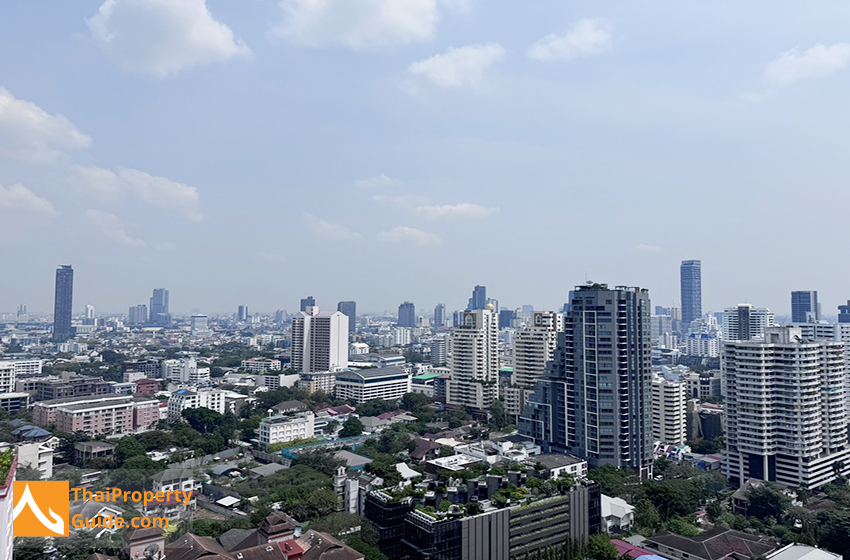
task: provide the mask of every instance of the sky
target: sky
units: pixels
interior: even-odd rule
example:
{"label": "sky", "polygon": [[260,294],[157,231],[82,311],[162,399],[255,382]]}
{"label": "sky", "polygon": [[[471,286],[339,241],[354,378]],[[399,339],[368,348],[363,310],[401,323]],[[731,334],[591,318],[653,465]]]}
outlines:
{"label": "sky", "polygon": [[848,234],[850,123],[850,4],[838,0],[687,3],[669,1],[321,0],[81,0],[72,2],[5,2],[0,26],[0,314],[25,303],[32,312],[52,311],[54,269],[64,263],[75,267],[75,312],[92,303],[99,312],[120,312],[148,300],[154,287],[170,289],[172,312],[234,312],[241,303],[254,312],[297,311],[300,298],[313,294],[325,310],[342,300],[357,300],[359,312],[392,310],[408,299],[426,316],[439,301],[461,309],[477,283],[506,307],[560,308],[570,289],[588,280],[648,288],[654,305],[678,305],[680,261],[702,260],[703,310],[718,310],[744,301],[789,314],[791,290],[818,290],[825,315],[850,298]]}

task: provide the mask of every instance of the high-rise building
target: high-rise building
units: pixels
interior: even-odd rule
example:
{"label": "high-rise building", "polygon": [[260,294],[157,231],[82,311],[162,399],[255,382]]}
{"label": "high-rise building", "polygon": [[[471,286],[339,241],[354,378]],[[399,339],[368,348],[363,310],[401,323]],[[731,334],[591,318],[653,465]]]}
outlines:
{"label": "high-rise building", "polygon": [[440,328],[446,326],[446,308],[445,304],[441,303],[435,306],[434,315],[434,328]]}
{"label": "high-rise building", "polygon": [[484,309],[487,305],[486,286],[476,285],[473,290],[472,296],[469,300],[467,311],[468,310]]}
{"label": "high-rise building", "polygon": [[239,322],[244,322],[248,321],[249,316],[248,307],[247,305],[239,305],[237,310],[236,319]]}
{"label": "high-rise building", "polygon": [[85,307],[85,319],[94,319],[95,317],[95,308],[94,306],[90,304],[86,304]]}
{"label": "high-rise building", "polygon": [[142,304],[141,305],[131,306],[128,311],[128,325],[142,325],[148,323],[148,309],[146,305]]}
{"label": "high-rise building", "polygon": [[838,305],[838,323],[850,323],[850,300],[847,300],[847,305]]}
{"label": "high-rise building", "polygon": [[443,335],[435,337],[431,342],[430,347],[430,360],[432,366],[444,366],[447,362],[447,337]]}
{"label": "high-rise building", "polygon": [[452,336],[450,364],[451,379],[447,381],[447,405],[464,406],[480,411],[486,411],[498,397],[499,362],[498,353],[498,322],[494,310],[489,308],[463,312],[462,324],[455,329]]}
{"label": "high-rise building", "polygon": [[498,318],[499,328],[510,328],[514,326],[514,322],[517,318],[517,314],[515,310],[507,309],[503,309],[499,311]]}
{"label": "high-rise building", "polygon": [[844,476],[850,475],[850,452],[845,401],[847,367],[844,346],[840,341],[810,340],[803,338],[801,329],[796,327],[771,327],[766,330],[763,340],[725,342],[722,360],[722,384],[727,414],[727,458],[724,463],[730,482],[741,485],[749,478],[779,482],[789,486],[816,489],[835,479],[839,469]]}
{"label": "high-rise building", "polygon": [[348,317],[348,324],[349,332],[351,333],[355,332],[356,322],[356,301],[342,301],[338,303],[337,311],[341,312]]}
{"label": "high-rise building", "polygon": [[565,331],[559,334],[555,353],[518,421],[520,432],[533,438],[547,452],[563,452],[585,458],[591,467],[607,464],[638,470],[643,478],[651,474],[652,461],[651,428],[651,347],[650,302],[648,290],[634,287],[609,288],[604,284],[590,284],[578,287],[571,294],[570,308],[565,315]]}
{"label": "high-rise building", "polygon": [[412,328],[416,326],[416,318],[415,307],[412,302],[406,301],[398,307],[398,326]]}
{"label": "high-rise building", "polygon": [[292,335],[291,364],[295,371],[306,373],[338,371],[348,366],[348,317],[340,312],[320,312],[318,307],[310,306],[305,310],[294,315],[292,326]]}
{"label": "high-rise building", "polygon": [[149,313],[149,321],[151,325],[158,326],[170,326],[172,318],[169,312],[169,290],[162,288],[158,288],[153,290],[152,296],[150,300]]}
{"label": "high-rise building", "polygon": [[208,321],[209,319],[207,315],[196,314],[191,316],[190,322],[192,335],[198,335],[205,334],[209,333],[209,328]]}
{"label": "high-rise building", "polygon": [[762,340],[766,328],[774,325],[774,315],[768,308],[755,308],[752,304],[744,303],[734,307],[726,308],[723,313],[722,336],[724,341],[745,340]]}
{"label": "high-rise building", "polygon": [[701,260],[686,260],[681,262],[680,273],[682,317],[683,328],[686,333],[691,322],[702,317],[701,265]]}
{"label": "high-rise building", "polygon": [[314,296],[309,296],[300,300],[300,311],[304,312],[309,307],[316,307],[316,302]]}
{"label": "high-rise building", "polygon": [[548,362],[552,360],[557,344],[558,333],[564,331],[564,318],[562,314],[555,312],[536,312],[532,312],[530,326],[518,332],[514,339],[514,355],[513,386],[504,388],[506,407],[506,412],[513,415],[521,414],[529,397],[533,393],[537,380],[544,376]]}
{"label": "high-rise building", "polygon": [[55,285],[54,320],[52,341],[57,342],[63,342],[73,337],[72,320],[73,290],[73,270],[71,265],[62,265],[56,270]]}
{"label": "high-rise building", "polygon": [[802,322],[817,323],[820,319],[820,308],[819,308],[817,291],[791,291],[791,299],[792,323],[804,323]]}
{"label": "high-rise building", "polygon": [[288,318],[288,313],[284,310],[280,309],[275,312],[275,322],[279,324],[285,323]]}
{"label": "high-rise building", "polygon": [[675,380],[669,380],[660,375],[652,375],[652,435],[653,441],[675,446],[683,445],[686,440],[686,426],[687,396],[686,391],[687,387],[686,383]]}

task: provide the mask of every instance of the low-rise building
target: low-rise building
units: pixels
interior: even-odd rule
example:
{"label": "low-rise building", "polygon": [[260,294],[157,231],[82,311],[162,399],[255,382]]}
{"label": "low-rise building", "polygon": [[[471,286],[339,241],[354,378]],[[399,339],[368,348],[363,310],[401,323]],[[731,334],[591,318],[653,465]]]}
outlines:
{"label": "low-rise building", "polygon": [[53,462],[54,450],[50,446],[43,443],[22,443],[17,446],[18,460],[19,465],[24,466],[38,470],[43,480],[47,480],[53,476]]}
{"label": "low-rise building", "polygon": [[0,407],[13,415],[19,411],[25,409],[29,406],[31,395],[25,392],[9,392],[0,394]]}
{"label": "low-rise building", "polygon": [[225,391],[214,389],[198,389],[193,391],[186,389],[180,389],[171,395],[168,401],[168,415],[169,421],[174,422],[181,421],[183,410],[195,408],[207,408],[221,414],[225,414]]}
{"label": "low-rise building", "polygon": [[308,412],[284,415],[270,416],[264,419],[260,424],[258,432],[260,444],[265,448],[276,443],[283,443],[299,439],[310,438],[314,436],[314,423],[315,417],[313,413],[308,411]]}
{"label": "low-rise building", "polygon": [[601,505],[602,527],[606,532],[611,533],[627,532],[634,525],[634,516],[635,508],[624,500],[617,497],[612,497],[602,494],[601,497]]}
{"label": "low-rise building", "polygon": [[337,398],[344,399],[350,399],[360,403],[375,399],[386,400],[396,400],[400,398],[411,390],[411,375],[404,366],[393,366],[384,368],[344,371],[336,374],[335,393]]}
{"label": "low-rise building", "polygon": [[135,405],[133,397],[122,395],[94,395],[88,396],[53,400],[35,403],[33,410],[33,422],[40,427],[55,425],[57,430],[67,433],[83,432],[90,436],[102,434],[113,435],[127,433],[134,431],[133,413]]}
{"label": "low-rise building", "polygon": [[281,370],[281,360],[258,357],[254,357],[246,360],[242,360],[241,364],[241,368],[245,369],[251,372],[258,373],[263,373]]}

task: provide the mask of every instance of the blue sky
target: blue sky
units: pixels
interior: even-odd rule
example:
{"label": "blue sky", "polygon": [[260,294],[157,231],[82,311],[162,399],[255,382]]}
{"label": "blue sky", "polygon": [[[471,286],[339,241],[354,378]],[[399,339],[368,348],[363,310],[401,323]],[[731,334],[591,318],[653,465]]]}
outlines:
{"label": "blue sky", "polygon": [[703,260],[704,309],[718,310],[745,300],[787,314],[791,289],[818,289],[826,314],[850,297],[847,231],[848,74],[850,5],[843,2],[718,2],[702,5],[673,2],[513,2],[494,0],[304,0],[227,2],[215,0],[112,0],[44,3],[7,2],[0,22],[0,248],[5,266],[0,278],[0,312],[11,312],[19,302],[39,311],[51,310],[53,271],[59,263],[75,265],[77,309],[89,302],[105,312],[148,301],[152,287],[168,287],[175,311],[231,311],[244,302],[254,311],[293,310],[310,293],[323,308],[353,298],[365,312],[391,309],[408,299],[424,312],[440,301],[459,309],[477,282],[507,306],[559,307],[573,285],[589,280],[648,287],[655,304],[678,303],[678,265],[683,258]]}

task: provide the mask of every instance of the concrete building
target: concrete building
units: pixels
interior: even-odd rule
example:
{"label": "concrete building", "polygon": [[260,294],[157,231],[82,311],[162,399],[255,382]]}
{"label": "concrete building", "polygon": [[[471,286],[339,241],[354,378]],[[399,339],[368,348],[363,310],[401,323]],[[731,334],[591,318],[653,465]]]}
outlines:
{"label": "concrete building", "polygon": [[152,296],[150,300],[149,313],[149,325],[166,327],[171,326],[172,318],[169,309],[169,290],[162,288],[158,288],[153,290]]}
{"label": "concrete building", "polygon": [[44,427],[55,425],[57,430],[67,433],[83,432],[92,437],[100,434],[113,435],[129,433],[134,431],[134,414],[135,402],[132,397],[124,395],[95,395],[89,396],[61,399],[34,403],[33,409],[33,421],[37,426]]}
{"label": "concrete building", "polygon": [[143,304],[129,307],[128,312],[128,325],[132,325],[134,326],[147,324],[149,320],[148,317],[148,309],[147,305]]}
{"label": "concrete building", "polygon": [[329,394],[333,394],[336,381],[336,374],[329,372],[313,372],[311,373],[301,373],[299,376],[298,386],[306,389],[309,393],[313,393],[319,391]]}
{"label": "concrete building", "polygon": [[236,317],[237,322],[244,322],[248,321],[249,316],[248,311],[248,306],[243,304],[244,305],[239,305],[237,310]]}
{"label": "concrete building", "polygon": [[742,303],[735,307],[726,308],[723,313],[722,336],[724,341],[746,340],[761,340],[764,336],[765,329],[774,325],[774,314],[767,308],[756,308],[752,304]]}
{"label": "concrete building", "polygon": [[42,480],[47,480],[53,476],[53,461],[54,451],[52,447],[43,443],[34,442],[32,443],[22,443],[17,446],[18,461],[19,466],[24,466],[38,470]]}
{"label": "concrete building", "polygon": [[701,268],[701,260],[686,260],[681,262],[680,273],[681,301],[682,309],[681,320],[686,329],[691,322],[702,317]]}
{"label": "concrete building", "polygon": [[348,317],[348,327],[349,333],[355,332],[356,326],[356,301],[340,301],[338,305],[337,311],[341,312]]}
{"label": "concrete building", "polygon": [[308,307],[316,307],[316,301],[313,296],[309,296],[300,300],[300,311],[305,312]]}
{"label": "concrete building", "polygon": [[207,408],[221,414],[225,414],[225,391],[217,389],[200,389],[193,391],[182,389],[172,394],[168,401],[168,417],[170,422],[177,422],[183,419],[182,414],[183,410],[195,408]]}
{"label": "concrete building", "polygon": [[335,393],[337,398],[346,400],[351,399],[358,403],[362,403],[372,399],[393,400],[399,399],[405,394],[411,391],[411,374],[403,365],[384,368],[344,371],[336,374]]}
{"label": "concrete building", "polygon": [[547,452],[563,452],[586,459],[591,468],[606,464],[638,470],[642,477],[650,476],[652,467],[651,353],[650,303],[648,290],[634,287],[609,288],[604,284],[589,284],[577,287],[571,294],[569,309],[565,315],[565,332],[558,334],[558,345],[545,377],[541,379],[518,421],[519,433],[533,438]]}
{"label": "concrete building", "polygon": [[205,335],[210,333],[209,324],[209,317],[205,315],[196,314],[191,316],[190,321],[191,334],[194,336],[198,336]]}
{"label": "concrete building", "polygon": [[0,558],[6,558],[10,559],[14,557],[13,545],[14,541],[13,532],[13,480],[14,482],[17,466],[17,457],[14,457],[9,470],[4,480],[0,480]]}
{"label": "concrete building", "polygon": [[652,436],[654,441],[676,446],[685,444],[686,439],[686,384],[679,381],[665,379],[659,375],[653,375],[652,380]]}
{"label": "concrete building", "polygon": [[513,386],[502,389],[506,392],[516,393],[516,397],[510,398],[506,395],[505,403],[512,403],[505,411],[517,417],[522,412],[529,396],[533,393],[537,380],[543,377],[548,362],[552,360],[557,344],[558,333],[564,331],[564,318],[562,314],[555,312],[534,311],[531,318],[531,326],[516,333],[514,343]]}
{"label": "concrete building", "polygon": [[245,369],[251,372],[259,373],[263,373],[281,370],[281,360],[257,357],[256,357],[241,361],[241,368]]}
{"label": "concrete building", "polygon": [[634,516],[635,508],[624,500],[617,497],[612,497],[602,494],[601,497],[601,505],[602,527],[605,532],[610,533],[628,532],[634,524]]}
{"label": "concrete building", "polygon": [[66,341],[74,336],[72,325],[73,285],[73,279],[74,275],[72,266],[68,265],[62,265],[56,270],[55,279],[55,292],[53,332],[52,340],[57,343]]}
{"label": "concrete building", "polygon": [[713,398],[719,399],[722,395],[721,380],[721,370],[710,370],[697,373],[689,370],[680,375],[680,378],[686,385],[687,398],[696,398],[703,401]]}
{"label": "concrete building", "polygon": [[820,305],[818,302],[818,295],[817,291],[791,291],[791,314],[793,323],[817,323],[820,319]]}
{"label": "concrete building", "polygon": [[462,324],[454,330],[451,341],[452,350],[450,360],[451,378],[447,384],[447,404],[454,406],[466,406],[478,411],[486,411],[498,397],[499,362],[498,355],[498,320],[493,307],[463,312]]}
{"label": "concrete building", "polygon": [[686,353],[691,356],[717,358],[720,354],[720,342],[717,336],[713,334],[703,333],[692,333],[685,339],[686,345]]}
{"label": "concrete building", "polygon": [[317,306],[309,306],[306,310],[298,313],[293,317],[292,330],[291,365],[295,371],[307,373],[320,372],[334,372],[348,367],[348,317],[340,312],[320,312]]}
{"label": "concrete building", "polygon": [[201,381],[210,381],[210,367],[198,367],[196,359],[192,357],[185,358],[167,359],[161,361],[161,377],[175,383],[184,383],[195,384]]}
{"label": "concrete building", "polygon": [[447,364],[448,358],[448,336],[437,336],[431,341],[430,348],[431,352],[430,357],[430,362],[432,366],[442,366]]}
{"label": "concrete building", "polygon": [[767,328],[764,340],[725,342],[722,362],[723,388],[727,417],[727,448],[726,473],[732,483],[742,484],[749,478],[778,482],[790,486],[816,489],[835,479],[834,465],[842,465],[840,470],[846,477],[850,472],[850,455],[845,397],[847,373],[844,344],[838,342],[805,340],[799,328],[789,327]]}
{"label": "concrete building", "polygon": [[399,306],[398,311],[398,320],[397,325],[400,327],[405,327],[412,328],[416,327],[416,319],[415,306],[412,302],[406,301]]}
{"label": "concrete building", "polygon": [[310,438],[314,436],[315,416],[311,411],[301,413],[281,415],[273,415],[266,418],[261,422],[258,431],[260,444],[265,448],[276,443],[294,441],[292,440]]}
{"label": "concrete building", "polygon": [[0,393],[0,407],[14,416],[18,411],[23,410],[29,407],[31,398],[31,394],[24,392],[11,392],[7,393]]}
{"label": "concrete building", "polygon": [[438,329],[446,326],[446,308],[445,304],[441,303],[435,306],[433,327]]}

